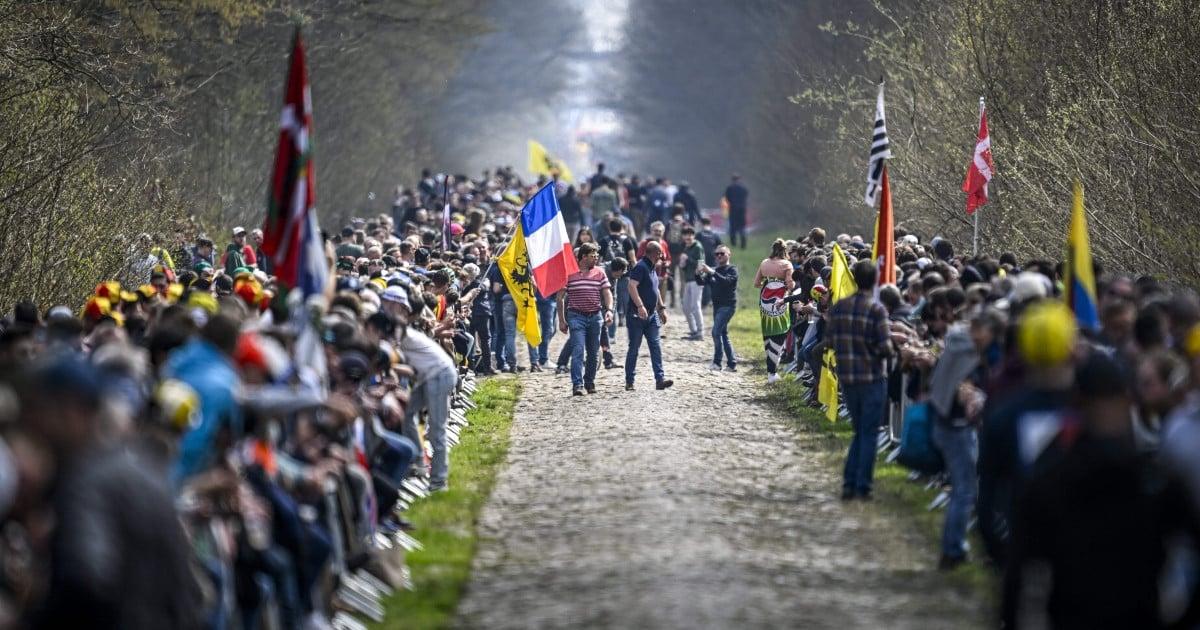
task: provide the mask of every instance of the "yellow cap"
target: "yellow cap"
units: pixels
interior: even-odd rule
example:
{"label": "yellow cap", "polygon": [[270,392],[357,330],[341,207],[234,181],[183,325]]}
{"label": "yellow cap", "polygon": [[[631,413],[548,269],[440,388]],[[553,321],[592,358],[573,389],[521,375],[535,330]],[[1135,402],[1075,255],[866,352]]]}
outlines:
{"label": "yellow cap", "polygon": [[1052,367],[1068,362],[1075,347],[1078,331],[1074,315],[1064,303],[1056,300],[1045,300],[1031,306],[1022,316],[1019,325],[1017,342],[1020,355],[1027,365],[1040,367]]}
{"label": "yellow cap", "polygon": [[171,428],[182,431],[195,427],[199,424],[199,398],[194,389],[182,381],[174,379],[166,379],[155,390],[154,396],[163,418]]}
{"label": "yellow cap", "polygon": [[1200,355],[1200,324],[1196,324],[1189,329],[1184,338],[1183,343],[1183,348],[1188,357],[1193,359]]}

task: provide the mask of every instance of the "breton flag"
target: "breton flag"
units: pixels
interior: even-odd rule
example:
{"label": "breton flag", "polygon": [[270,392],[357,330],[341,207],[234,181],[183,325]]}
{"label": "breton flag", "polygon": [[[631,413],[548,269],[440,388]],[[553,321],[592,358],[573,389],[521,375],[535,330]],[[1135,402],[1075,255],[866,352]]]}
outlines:
{"label": "breton flag", "polygon": [[1074,313],[1079,326],[1084,329],[1095,330],[1099,329],[1098,300],[1092,258],[1090,252],[1082,185],[1077,180],[1074,184],[1074,194],[1072,216],[1068,232],[1067,249],[1064,267],[1064,283],[1066,303]]}
{"label": "breton flag", "polygon": [[868,206],[874,208],[878,202],[884,160],[892,157],[890,150],[886,129],[884,107],[884,86],[881,81],[878,90],[877,103],[872,141],[871,145],[865,201]]}
{"label": "breton flag", "polygon": [[530,139],[528,143],[528,167],[531,173],[538,175],[545,175],[552,178],[556,174],[563,182],[574,183],[573,175],[568,166],[562,160],[552,157],[542,144]]}
{"label": "breton flag", "polygon": [[528,252],[529,263],[539,291],[545,297],[552,296],[564,287],[569,275],[578,272],[578,266],[559,206],[553,181],[544,186],[527,202],[520,215],[520,222]]}
{"label": "breton flag", "polygon": [[984,100],[980,98],[980,115],[977,139],[972,160],[968,167],[962,190],[967,193],[967,201],[966,210],[968,215],[973,214],[978,207],[988,203],[988,184],[993,176],[993,163]]}
{"label": "breton flag", "polygon": [[895,261],[894,219],[890,186],[886,164],[882,170],[881,183],[880,205],[876,220],[874,240],[872,250],[872,258],[876,265],[879,272],[876,290],[880,287],[887,284],[896,284]]}
{"label": "breton flag", "polygon": [[302,41],[297,29],[291,53],[267,215],[263,225],[263,251],[270,258],[279,283],[288,289],[300,289],[305,297],[324,291],[329,272],[314,206],[314,173],[311,158],[312,114],[311,97]]}

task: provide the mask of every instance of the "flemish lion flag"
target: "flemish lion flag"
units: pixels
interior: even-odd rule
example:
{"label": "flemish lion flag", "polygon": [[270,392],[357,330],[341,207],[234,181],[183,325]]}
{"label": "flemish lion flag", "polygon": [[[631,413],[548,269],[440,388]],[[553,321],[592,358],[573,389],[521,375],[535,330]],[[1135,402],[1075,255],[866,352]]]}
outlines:
{"label": "flemish lion flag", "polygon": [[504,281],[514,301],[517,318],[517,329],[523,333],[530,345],[539,345],[541,341],[541,330],[536,303],[536,293],[529,264],[529,257],[521,225],[518,220],[511,243],[497,259],[496,263],[499,267]]}
{"label": "flemish lion flag", "polygon": [[529,161],[528,170],[535,175],[545,175],[549,177],[558,174],[561,180],[568,183],[574,183],[573,174],[563,161],[551,156],[543,145],[533,140],[528,140]]}

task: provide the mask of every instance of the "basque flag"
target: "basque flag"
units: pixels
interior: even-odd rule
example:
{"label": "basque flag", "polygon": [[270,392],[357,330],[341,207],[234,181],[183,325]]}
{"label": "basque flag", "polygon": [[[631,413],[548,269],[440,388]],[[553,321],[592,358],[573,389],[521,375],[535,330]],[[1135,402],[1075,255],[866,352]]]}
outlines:
{"label": "basque flag", "polygon": [[528,252],[529,264],[539,292],[544,297],[552,296],[564,287],[569,275],[578,272],[578,266],[558,203],[553,179],[544,186],[527,202],[520,214],[521,226]]}
{"label": "basque flag", "polygon": [[329,272],[314,206],[314,173],[311,160],[312,112],[311,97],[302,41],[297,29],[290,59],[267,214],[263,226],[263,252],[269,256],[279,283],[288,289],[299,288],[306,297],[324,290]]}

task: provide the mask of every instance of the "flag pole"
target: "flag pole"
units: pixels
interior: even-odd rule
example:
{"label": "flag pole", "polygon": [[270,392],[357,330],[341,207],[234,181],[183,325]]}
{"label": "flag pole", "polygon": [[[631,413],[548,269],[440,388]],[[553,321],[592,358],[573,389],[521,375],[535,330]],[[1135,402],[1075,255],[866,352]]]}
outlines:
{"label": "flag pole", "polygon": [[[973,257],[978,255],[979,216],[981,212],[981,207],[977,207],[973,215],[973,229],[972,252]],[[984,97],[981,96],[979,100],[979,120],[982,121],[985,104]]]}

